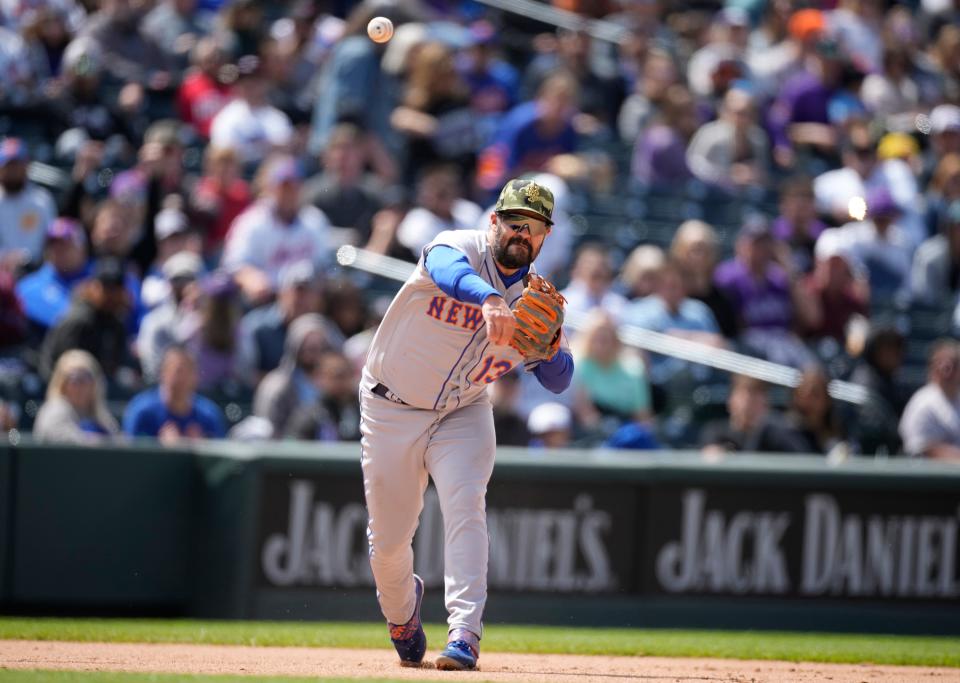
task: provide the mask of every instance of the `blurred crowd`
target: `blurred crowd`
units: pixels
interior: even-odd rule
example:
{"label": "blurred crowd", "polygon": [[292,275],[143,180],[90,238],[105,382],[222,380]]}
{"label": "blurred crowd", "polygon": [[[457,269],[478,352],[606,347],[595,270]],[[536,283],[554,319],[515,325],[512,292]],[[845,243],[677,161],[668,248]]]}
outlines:
{"label": "blurred crowd", "polygon": [[[570,338],[576,361],[574,387],[557,399],[517,372],[491,386],[499,443],[534,447],[701,448],[708,454],[741,451],[923,456],[960,460],[960,308],[960,3],[955,0],[553,0],[563,27],[460,0],[0,0],[0,430],[30,432],[38,440],[90,443],[150,436],[170,445],[189,438],[359,440],[357,385],[367,346],[398,283],[337,265],[336,252],[345,243],[412,262],[440,230],[481,228],[505,179],[533,173],[556,194],[556,225],[536,263],[539,271],[562,287],[570,308],[588,322]],[[799,370],[799,385],[791,390],[625,345],[633,326],[763,358]],[[376,45],[365,34],[369,19],[391,17],[397,31],[390,42]],[[843,404],[829,390],[836,378],[865,388],[863,401]]]}

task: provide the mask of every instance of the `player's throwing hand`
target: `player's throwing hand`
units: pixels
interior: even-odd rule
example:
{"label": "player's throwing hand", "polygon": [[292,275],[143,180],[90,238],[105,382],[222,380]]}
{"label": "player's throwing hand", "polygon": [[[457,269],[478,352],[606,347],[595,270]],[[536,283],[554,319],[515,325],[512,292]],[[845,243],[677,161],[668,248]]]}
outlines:
{"label": "player's throwing hand", "polygon": [[512,312],[502,297],[498,296],[490,296],[482,303],[482,314],[486,324],[488,341],[496,345],[508,345],[512,339],[516,325],[516,321]]}

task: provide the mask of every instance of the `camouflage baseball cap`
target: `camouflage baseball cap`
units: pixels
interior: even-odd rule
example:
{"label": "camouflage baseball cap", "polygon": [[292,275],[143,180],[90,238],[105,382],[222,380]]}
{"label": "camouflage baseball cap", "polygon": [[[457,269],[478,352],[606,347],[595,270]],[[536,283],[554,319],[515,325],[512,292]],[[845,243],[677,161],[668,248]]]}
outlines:
{"label": "camouflage baseball cap", "polygon": [[507,182],[503,188],[494,209],[496,213],[514,213],[526,215],[544,220],[549,225],[553,225],[552,214],[554,207],[554,195],[548,188],[529,179],[514,179]]}

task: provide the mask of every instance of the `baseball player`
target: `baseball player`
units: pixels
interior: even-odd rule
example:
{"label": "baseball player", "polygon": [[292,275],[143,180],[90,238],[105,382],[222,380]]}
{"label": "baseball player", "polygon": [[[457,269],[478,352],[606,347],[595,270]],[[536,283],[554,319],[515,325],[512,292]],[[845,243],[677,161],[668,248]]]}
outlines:
{"label": "baseball player", "polygon": [[494,463],[495,431],[486,386],[522,363],[551,391],[560,393],[570,385],[574,362],[561,332],[563,298],[537,275],[531,265],[550,233],[554,200],[549,189],[530,180],[512,180],[505,185],[491,214],[488,230],[442,231],[424,250],[417,267],[394,298],[373,340],[360,384],[362,465],[368,516],[369,554],[379,602],[402,665],[418,666],[425,655],[426,641],[420,618],[424,582],[415,574],[412,544],[429,476],[434,480],[444,521],[445,604],[449,613],[448,643],[436,662],[438,669],[476,669],[487,590],[488,544],[484,497]]}

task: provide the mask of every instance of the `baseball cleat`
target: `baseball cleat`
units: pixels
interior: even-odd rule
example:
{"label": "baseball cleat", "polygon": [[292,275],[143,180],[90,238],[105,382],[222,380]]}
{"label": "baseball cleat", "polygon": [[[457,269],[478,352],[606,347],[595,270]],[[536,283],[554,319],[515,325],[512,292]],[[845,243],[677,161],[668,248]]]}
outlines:
{"label": "baseball cleat", "polygon": [[437,669],[444,670],[471,670],[477,667],[478,652],[464,640],[455,640],[448,643],[446,647],[438,657],[435,663]]}
{"label": "baseball cleat", "polygon": [[424,585],[422,579],[414,573],[414,578],[416,594],[416,603],[413,615],[407,623],[398,625],[388,622],[391,640],[400,658],[400,666],[419,666],[424,658],[427,646],[426,638],[420,618],[421,607],[424,591]]}

